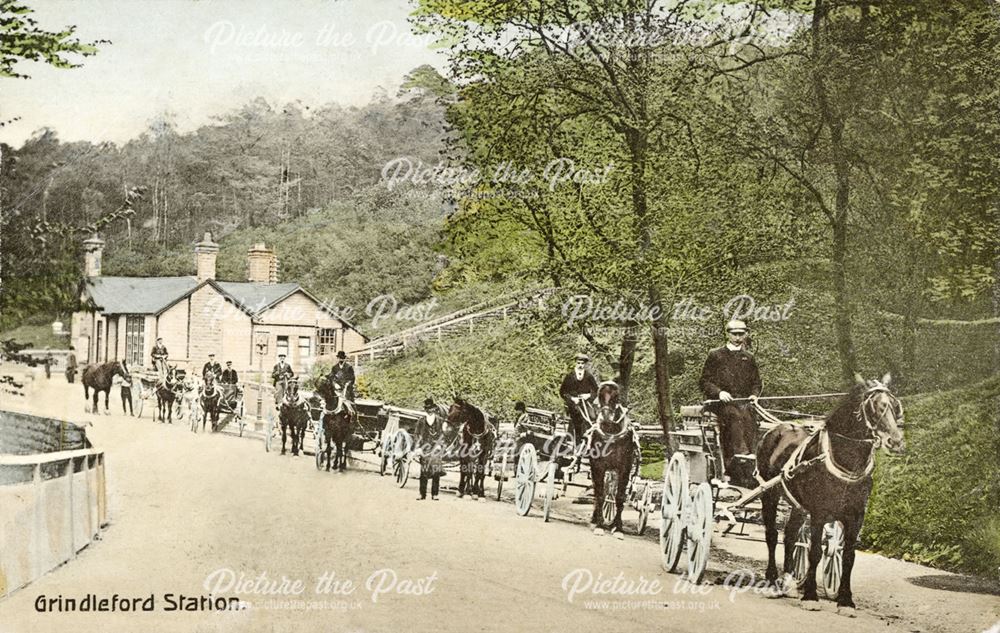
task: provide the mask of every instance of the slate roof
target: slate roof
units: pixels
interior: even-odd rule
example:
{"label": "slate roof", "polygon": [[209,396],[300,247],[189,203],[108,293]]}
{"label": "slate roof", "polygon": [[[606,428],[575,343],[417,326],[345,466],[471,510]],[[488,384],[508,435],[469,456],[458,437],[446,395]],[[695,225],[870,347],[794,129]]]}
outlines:
{"label": "slate roof", "polygon": [[251,282],[237,282],[215,281],[213,283],[241,307],[251,314],[256,315],[288,296],[301,289],[299,283],[287,283],[267,284]]}
{"label": "slate roof", "polygon": [[181,297],[195,288],[199,283],[194,276],[162,277],[118,277],[101,276],[89,278],[85,281],[85,289],[97,307],[105,314],[157,314]]}

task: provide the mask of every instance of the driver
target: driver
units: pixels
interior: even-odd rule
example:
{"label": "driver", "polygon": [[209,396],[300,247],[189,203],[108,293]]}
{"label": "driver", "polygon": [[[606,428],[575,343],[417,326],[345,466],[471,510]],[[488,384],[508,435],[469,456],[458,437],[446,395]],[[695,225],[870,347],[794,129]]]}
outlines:
{"label": "driver", "polygon": [[331,369],[326,379],[335,387],[338,394],[344,393],[347,401],[353,402],[355,398],[354,388],[355,386],[355,375],[353,367],[347,363],[345,351],[337,351],[337,357],[338,361]]}
{"label": "driver", "polygon": [[153,367],[159,375],[160,382],[164,383],[166,379],[168,352],[163,343],[163,338],[157,338],[154,346],[151,352],[151,358]]}
{"label": "driver", "polygon": [[749,454],[753,452],[756,432],[756,424],[748,405],[753,403],[761,393],[762,383],[755,357],[745,349],[748,332],[747,324],[740,320],[731,320],[726,324],[727,342],[724,346],[711,350],[704,365],[699,384],[705,398],[716,401],[707,405],[708,410],[717,415],[720,431],[720,443],[723,455],[725,473],[733,472],[734,456],[738,454]]}
{"label": "driver", "polygon": [[590,358],[587,354],[581,353],[576,355],[574,369],[565,376],[560,387],[560,395],[564,402],[565,408],[570,420],[570,430],[577,453],[577,459],[575,463],[579,464],[579,451],[583,448],[584,434],[589,427],[589,423],[584,417],[578,404],[595,396],[598,388],[597,378],[587,369]]}
{"label": "driver", "polygon": [[278,361],[275,365],[272,371],[272,384],[275,388],[275,409],[279,408],[284,394],[285,382],[294,378],[294,373],[292,369],[285,359],[286,355],[282,353],[278,355]]}

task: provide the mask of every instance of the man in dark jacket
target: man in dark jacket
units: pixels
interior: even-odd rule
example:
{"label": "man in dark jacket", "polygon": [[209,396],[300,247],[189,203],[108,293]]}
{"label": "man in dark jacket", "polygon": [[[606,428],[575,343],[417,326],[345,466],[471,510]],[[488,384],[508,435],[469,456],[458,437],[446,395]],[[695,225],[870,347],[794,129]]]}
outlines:
{"label": "man in dark jacket", "polygon": [[168,356],[168,352],[164,344],[162,338],[157,338],[154,346],[151,352],[152,365],[159,375],[161,383],[166,382]]}
{"label": "man in dark jacket", "polygon": [[288,381],[294,378],[294,372],[285,359],[286,355],[283,353],[278,354],[278,361],[272,369],[272,384],[275,388],[275,409],[279,408],[284,395],[285,387]]}
{"label": "man in dark jacket", "polygon": [[424,403],[426,417],[418,421],[415,430],[416,447],[420,450],[421,465],[419,483],[419,495],[418,500],[426,500],[427,486],[427,480],[431,479],[431,492],[432,500],[439,500],[440,475],[444,474],[443,459],[443,453],[446,447],[446,426],[447,412],[444,407],[435,403],[432,398],[427,398]]}
{"label": "man in dark jacket", "polygon": [[709,410],[716,414],[719,423],[721,443],[725,472],[733,472],[733,456],[752,454],[754,450],[756,426],[750,406],[761,393],[762,385],[757,364],[753,356],[744,347],[748,332],[746,324],[739,320],[731,320],[726,327],[728,340],[725,346],[712,350],[707,357],[701,376],[699,385],[706,398],[713,401],[707,405]]}
{"label": "man in dark jacket", "polygon": [[221,384],[234,385],[238,384],[238,375],[236,370],[232,368],[232,361],[226,361],[226,367],[221,374]]}
{"label": "man in dark jacket", "polygon": [[222,373],[222,367],[215,359],[215,354],[208,354],[208,360],[203,367],[203,371],[202,373],[203,377],[209,372],[213,373],[216,380],[218,380]]}
{"label": "man in dark jacket", "polygon": [[589,423],[584,417],[579,407],[582,401],[591,399],[596,396],[598,388],[598,382],[596,378],[586,367],[590,359],[588,355],[581,353],[575,357],[575,368],[565,376],[560,387],[560,393],[570,420],[570,430],[576,450],[576,457],[568,470],[572,472],[579,468],[580,460],[580,453],[586,441],[583,436],[589,427]]}
{"label": "man in dark jacket", "polygon": [[346,392],[346,399],[352,403],[355,399],[354,386],[355,388],[355,375],[353,367],[346,360],[346,354],[342,351],[337,351],[338,362],[331,369],[326,379],[334,386],[338,394]]}
{"label": "man in dark jacket", "polygon": [[68,383],[72,384],[75,380],[75,376],[77,372],[77,360],[74,347],[70,346],[70,351],[67,357],[66,370],[66,375]]}

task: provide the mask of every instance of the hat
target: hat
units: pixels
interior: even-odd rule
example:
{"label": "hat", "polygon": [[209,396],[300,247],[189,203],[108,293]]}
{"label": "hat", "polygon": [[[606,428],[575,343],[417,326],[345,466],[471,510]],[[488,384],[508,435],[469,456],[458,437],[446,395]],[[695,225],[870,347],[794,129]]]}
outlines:
{"label": "hat", "polygon": [[522,401],[517,401],[514,406],[515,411],[526,411],[526,406],[524,402]]}
{"label": "hat", "polygon": [[425,409],[434,408],[436,405],[431,397],[427,397],[424,401],[423,405]]}
{"label": "hat", "polygon": [[231,365],[232,363],[232,361],[231,360],[227,360],[226,363],[227,365]]}
{"label": "hat", "polygon": [[580,361],[589,362],[590,358],[587,354],[583,353],[578,353],[575,357],[575,361]]}
{"label": "hat", "polygon": [[208,356],[210,358],[214,358],[215,356],[215,354],[213,353],[209,353]]}
{"label": "hat", "polygon": [[746,323],[741,320],[733,319],[727,323],[725,328],[727,332],[733,332],[744,333],[748,330]]}
{"label": "hat", "polygon": [[336,357],[339,359],[346,359],[346,356],[345,352],[341,350],[337,352]]}
{"label": "hat", "polygon": [[278,358],[285,358],[286,356],[286,354],[284,353],[279,353],[278,356]]}

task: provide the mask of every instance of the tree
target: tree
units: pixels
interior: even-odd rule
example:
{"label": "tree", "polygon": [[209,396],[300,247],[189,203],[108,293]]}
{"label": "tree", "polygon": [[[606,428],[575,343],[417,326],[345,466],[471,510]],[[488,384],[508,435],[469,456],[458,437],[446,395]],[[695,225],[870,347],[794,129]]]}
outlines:
{"label": "tree", "polygon": [[28,79],[28,75],[17,71],[15,67],[19,61],[40,61],[58,68],[76,68],[82,64],[73,61],[73,56],[85,57],[95,55],[98,51],[98,45],[110,43],[106,40],[84,43],[74,36],[76,26],[70,26],[61,31],[47,31],[39,27],[36,21],[29,15],[34,11],[20,0],[0,0],[0,77],[6,77]]}

